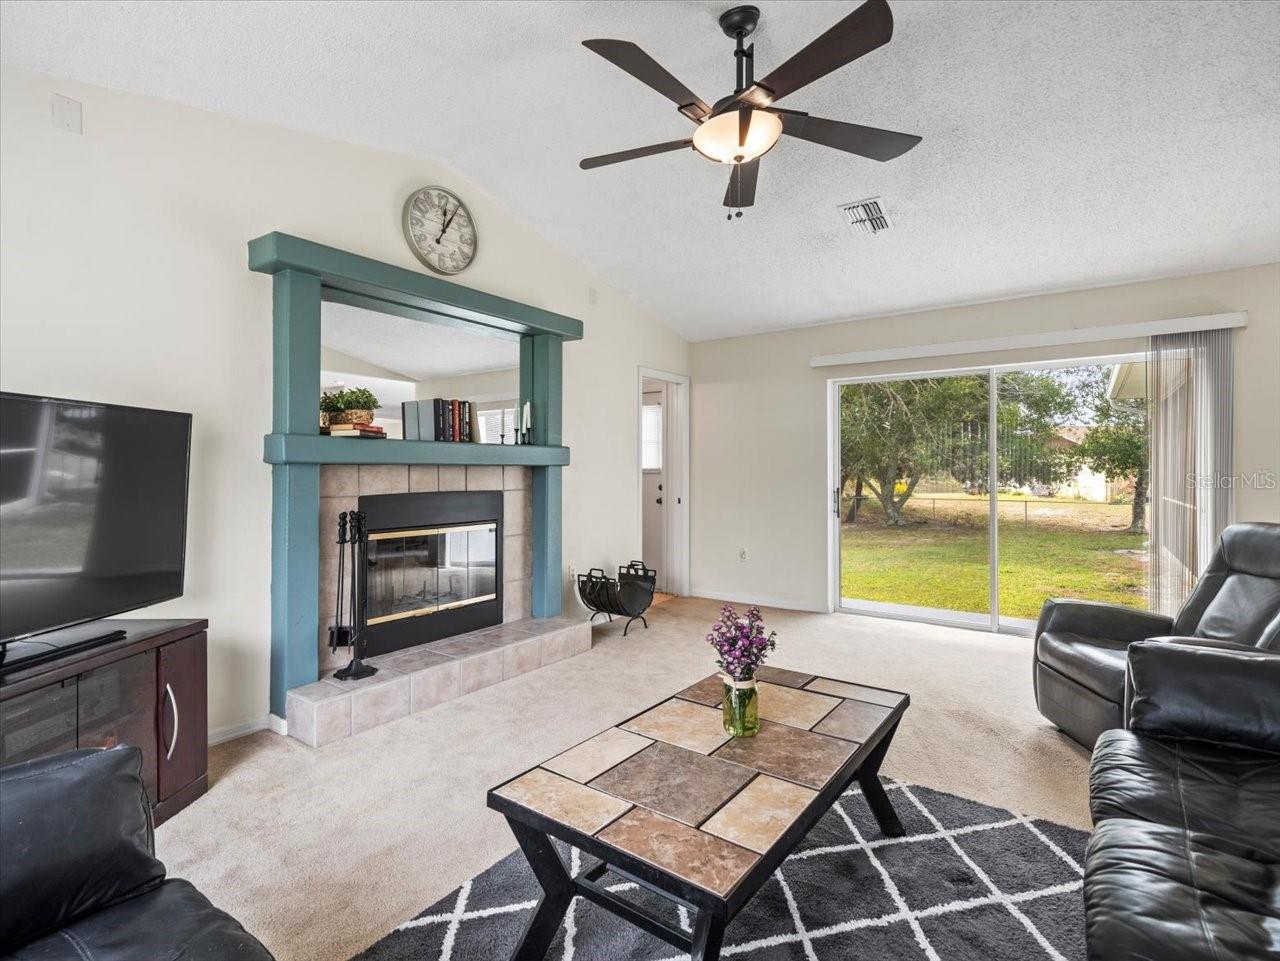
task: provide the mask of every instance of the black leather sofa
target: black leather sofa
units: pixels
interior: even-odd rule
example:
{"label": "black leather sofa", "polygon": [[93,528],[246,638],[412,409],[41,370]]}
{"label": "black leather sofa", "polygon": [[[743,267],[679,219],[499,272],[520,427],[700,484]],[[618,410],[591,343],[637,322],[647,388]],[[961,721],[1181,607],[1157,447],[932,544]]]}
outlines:
{"label": "black leather sofa", "polygon": [[155,858],[152,816],[141,777],[141,753],[135,746],[76,751],[0,769],[0,956],[21,961],[244,961],[273,961],[269,952],[233,918],[217,909],[187,881],[166,878],[165,866]]}
{"label": "black leather sofa", "polygon": [[1086,851],[1084,885],[1088,961],[1261,961],[1280,957],[1280,653],[1228,642],[1172,639],[1133,643],[1128,652],[1126,729],[1107,730],[1097,741],[1090,767],[1090,806],[1095,828]]}
{"label": "black leather sofa", "polygon": [[1140,640],[1169,636],[1222,640],[1264,649],[1280,649],[1280,524],[1248,523],[1229,526],[1222,534],[1210,563],[1176,618],[1119,606],[1072,600],[1046,600],[1037,626],[1034,649],[1033,680],[1037,705],[1042,714],[1078,743],[1092,749],[1102,731],[1122,726],[1126,656],[1130,644]]}

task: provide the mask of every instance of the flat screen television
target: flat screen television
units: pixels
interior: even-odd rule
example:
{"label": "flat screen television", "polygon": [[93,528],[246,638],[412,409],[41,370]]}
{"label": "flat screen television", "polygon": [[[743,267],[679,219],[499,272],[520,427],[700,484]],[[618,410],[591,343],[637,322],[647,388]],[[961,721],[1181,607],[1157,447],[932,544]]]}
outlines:
{"label": "flat screen television", "polygon": [[58,635],[36,636],[178,597],[183,593],[191,418],[189,414],[2,392],[0,396],[0,641],[13,653],[15,648],[35,648],[36,644],[7,644],[28,637],[50,648]]}

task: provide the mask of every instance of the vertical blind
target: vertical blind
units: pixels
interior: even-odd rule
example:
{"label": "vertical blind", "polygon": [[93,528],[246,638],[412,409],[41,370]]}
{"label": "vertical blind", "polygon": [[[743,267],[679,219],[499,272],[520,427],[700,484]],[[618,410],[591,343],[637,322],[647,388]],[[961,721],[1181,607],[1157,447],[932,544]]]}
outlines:
{"label": "vertical blind", "polygon": [[1232,432],[1232,341],[1230,328],[1150,337],[1147,366],[1147,395],[1150,406],[1151,522],[1150,559],[1151,606],[1154,610],[1173,615],[1182,604],[1210,558],[1218,535],[1231,520],[1233,493]]}
{"label": "vertical blind", "polygon": [[515,401],[486,404],[479,404],[477,412],[479,442],[487,444],[514,444],[516,431],[515,424],[516,410]]}

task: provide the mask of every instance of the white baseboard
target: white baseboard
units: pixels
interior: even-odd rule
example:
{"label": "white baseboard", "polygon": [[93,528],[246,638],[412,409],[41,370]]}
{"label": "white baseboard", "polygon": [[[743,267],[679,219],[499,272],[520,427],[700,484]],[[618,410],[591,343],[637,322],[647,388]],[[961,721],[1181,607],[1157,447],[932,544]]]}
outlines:
{"label": "white baseboard", "polygon": [[288,732],[286,719],[280,717],[273,714],[269,714],[266,719],[266,727],[272,732],[282,736],[287,736]]}
{"label": "white baseboard", "polygon": [[209,731],[208,744],[215,745],[267,729],[268,725],[268,719],[265,717],[231,726],[216,729]]}
{"label": "white baseboard", "polygon": [[798,603],[794,599],[780,598],[773,598],[757,595],[744,595],[733,592],[710,590],[695,586],[690,596],[703,599],[724,601],[733,603],[774,608],[778,609],[819,613],[827,613],[826,609],[811,607]]}

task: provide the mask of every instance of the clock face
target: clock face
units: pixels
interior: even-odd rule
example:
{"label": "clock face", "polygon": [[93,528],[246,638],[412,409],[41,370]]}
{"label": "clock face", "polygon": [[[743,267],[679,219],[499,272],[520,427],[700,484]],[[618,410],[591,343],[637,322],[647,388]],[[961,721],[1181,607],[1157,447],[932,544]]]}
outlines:
{"label": "clock face", "polygon": [[474,258],[477,245],[476,230],[468,209],[452,192],[439,187],[425,187],[411,194],[404,205],[403,224],[406,239],[416,256],[429,268],[441,274],[455,274],[465,269]]}

